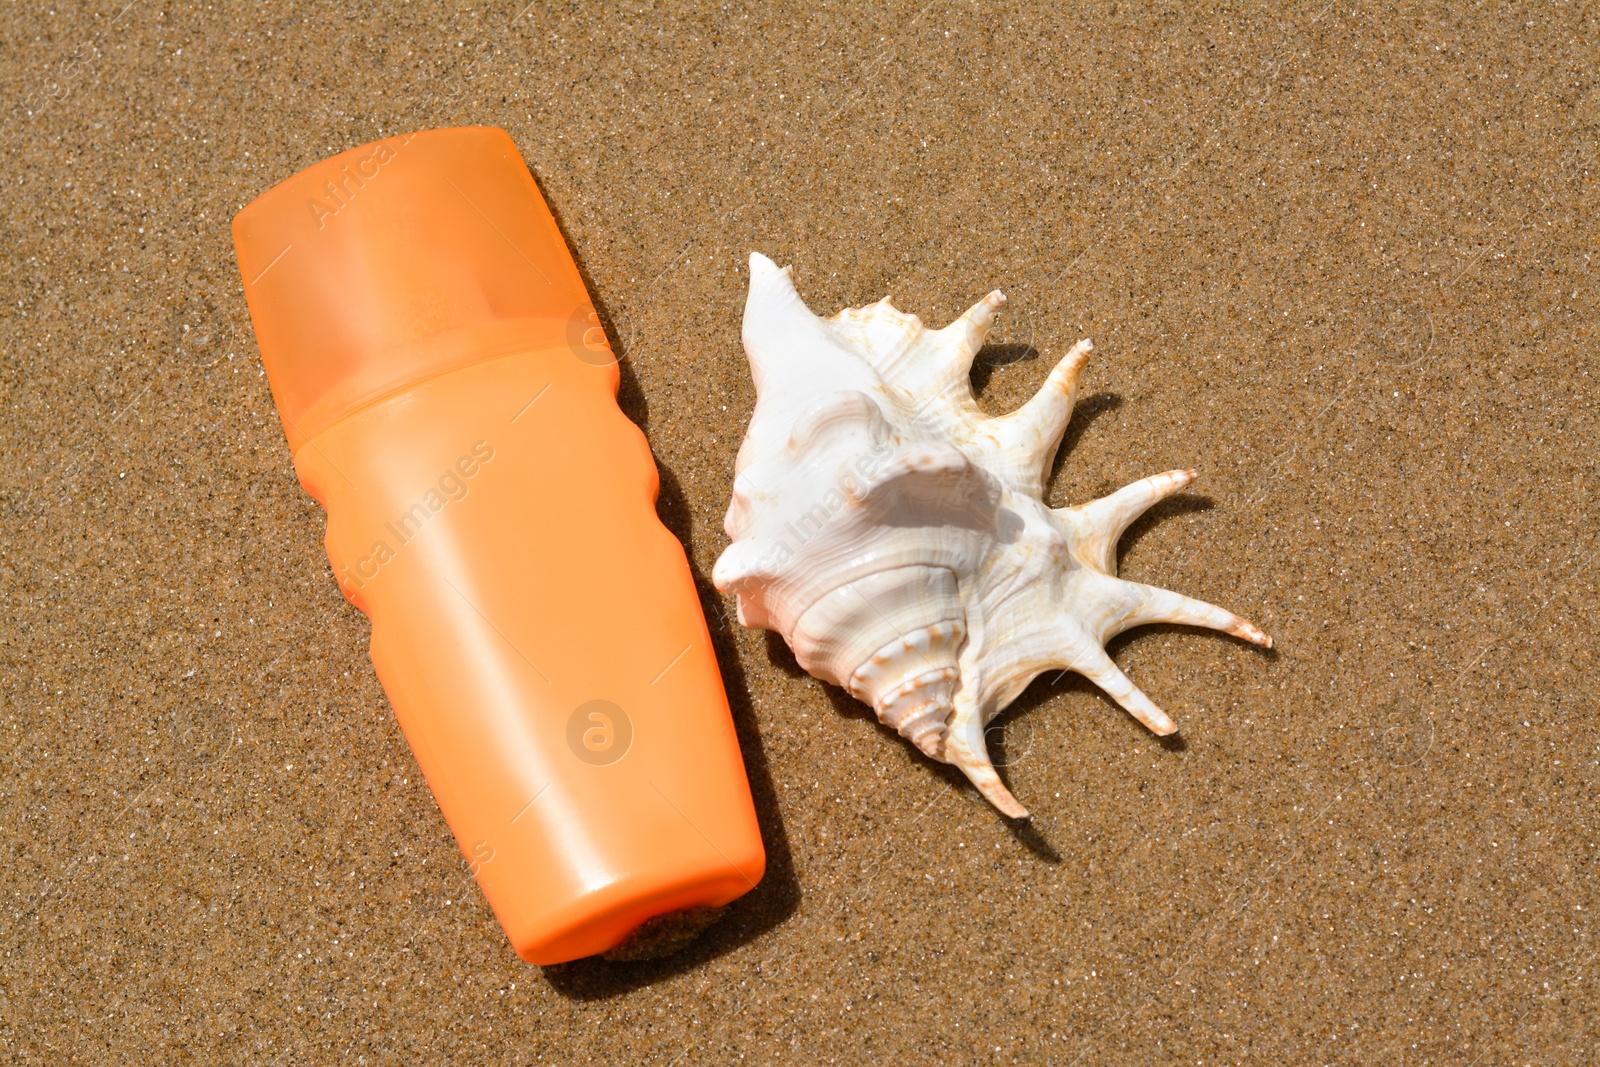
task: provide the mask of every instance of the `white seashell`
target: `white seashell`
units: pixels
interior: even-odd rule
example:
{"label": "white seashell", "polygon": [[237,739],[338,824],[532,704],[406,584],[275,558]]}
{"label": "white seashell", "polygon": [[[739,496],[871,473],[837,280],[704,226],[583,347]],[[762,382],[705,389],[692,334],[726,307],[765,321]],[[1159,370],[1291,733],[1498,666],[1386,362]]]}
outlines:
{"label": "white seashell", "polygon": [[1067,668],[1087,676],[1157,735],[1175,732],[1173,722],[1122,674],[1103,649],[1106,640],[1135,625],[1165,621],[1212,627],[1269,648],[1272,640],[1252,624],[1218,607],[1116,577],[1116,544],[1126,527],[1153,503],[1193,482],[1195,471],[1171,471],[1134,483],[1105,498],[1078,507],[1051,509],[1042,502],[1045,478],[1072,411],[1079,375],[1093,346],[1080,340],[1053,370],[1041,391],[1018,411],[999,418],[983,414],[970,391],[969,367],[1005,297],[993,291],[951,325],[935,331],[884,301],[823,320],[812,313],[796,293],[791,270],[754,253],[742,334],[759,398],[739,455],[725,530],[733,542],[717,561],[713,578],[720,591],[737,593],[740,623],[781,633],[806,671],[845,688],[929,756],[958,766],[995,806],[1011,817],[1027,817],[994,770],[984,742],[984,727],[1042,671]]}

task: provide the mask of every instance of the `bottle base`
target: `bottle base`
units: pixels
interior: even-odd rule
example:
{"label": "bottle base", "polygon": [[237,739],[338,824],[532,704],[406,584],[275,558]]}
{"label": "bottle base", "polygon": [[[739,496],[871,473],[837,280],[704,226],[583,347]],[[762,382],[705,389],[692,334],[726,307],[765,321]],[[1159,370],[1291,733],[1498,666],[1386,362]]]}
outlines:
{"label": "bottle base", "polygon": [[524,961],[546,967],[591,956],[604,956],[618,962],[659,958],[681,949],[721,917],[726,905],[753,887],[746,878],[721,873],[692,883],[650,892],[626,883],[610,886],[573,906],[545,935],[512,940],[517,952]]}

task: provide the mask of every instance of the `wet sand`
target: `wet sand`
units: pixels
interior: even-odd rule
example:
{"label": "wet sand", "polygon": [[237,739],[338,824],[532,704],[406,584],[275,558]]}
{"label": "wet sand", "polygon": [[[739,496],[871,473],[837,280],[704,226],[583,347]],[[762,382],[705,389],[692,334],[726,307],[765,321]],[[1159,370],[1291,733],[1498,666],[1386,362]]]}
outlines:
{"label": "wet sand", "polygon": [[[1296,1063],[1579,1063],[1597,1039],[1595,666],[1596,183],[1600,168],[1600,27],[1573,8],[1246,8],[1215,14],[933,3],[880,11],[650,6],[618,13],[496,6],[28,6],[0,14],[4,279],[0,281],[0,591],[1,1058],[14,1063]],[[227,224],[241,205],[304,165],[384,135],[464,123],[509,130],[572,241],[624,367],[622,405],[646,431],[662,471],[661,513],[695,563],[768,842],[768,877],[686,950],[660,963],[586,961],[542,972],[516,959],[469,876],[367,662],[367,620],[339,596],[322,549],[323,513],[297,486],[249,325]],[[987,411],[1015,408],[1079,336],[1096,344],[1050,501],[1074,504],[1161,469],[1197,466],[1204,478],[1125,537],[1121,573],[1232,607],[1275,635],[1271,654],[1205,631],[1146,627],[1114,642],[1114,658],[1182,727],[1161,743],[1081,679],[1041,679],[1002,720],[993,740],[1032,824],[1013,825],[841,694],[805,676],[779,640],[739,629],[710,583],[736,450],[755,398],[738,339],[748,252],[790,263],[819,313],[883,297],[940,325],[995,286],[1011,301],[973,376]]]}

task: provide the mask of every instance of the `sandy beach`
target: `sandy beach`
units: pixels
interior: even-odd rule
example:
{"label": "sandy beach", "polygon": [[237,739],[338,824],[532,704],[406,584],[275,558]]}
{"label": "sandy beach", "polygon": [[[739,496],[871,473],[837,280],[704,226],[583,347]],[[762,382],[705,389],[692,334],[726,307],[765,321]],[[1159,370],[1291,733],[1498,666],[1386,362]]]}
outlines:
{"label": "sandy beach", "polygon": [[[1595,345],[1600,24],[1589,7],[1323,6],[1145,10],[1117,4],[690,5],[160,4],[13,5],[0,14],[0,212],[8,269],[0,283],[0,845],[0,1058],[9,1063],[1521,1064],[1585,1062],[1600,1036],[1595,709],[1597,355]],[[527,965],[511,951],[433,800],[368,661],[368,620],[340,596],[323,550],[324,513],[298,485],[250,324],[228,223],[244,204],[308,164],[384,136],[455,125],[496,125],[511,134],[568,237],[622,366],[621,406],[646,433],[661,472],[660,516],[689,551],[734,713],[769,855],[766,879],[685,950],[657,962]],[[752,250],[793,266],[801,294],[821,315],[882,298],[941,326],[995,287],[1010,301],[972,376],[986,412],[1015,409],[1079,337],[1096,347],[1047,499],[1076,504],[1171,467],[1201,470],[1195,488],[1155,508],[1123,538],[1121,575],[1228,606],[1274,635],[1271,652],[1205,630],[1146,626],[1113,641],[1112,657],[1181,727],[1159,741],[1081,677],[1046,675],[990,732],[1004,778],[1034,819],[1004,820],[953,770],[923,757],[840,690],[809,678],[777,636],[741,629],[711,582],[738,446],[755,401],[739,324]]]}

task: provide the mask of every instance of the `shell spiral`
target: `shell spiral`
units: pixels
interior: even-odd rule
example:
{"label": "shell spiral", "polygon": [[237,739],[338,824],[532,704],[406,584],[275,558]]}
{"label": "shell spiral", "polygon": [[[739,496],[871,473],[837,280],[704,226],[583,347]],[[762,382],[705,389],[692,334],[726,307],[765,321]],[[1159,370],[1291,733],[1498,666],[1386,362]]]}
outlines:
{"label": "shell spiral", "polygon": [[993,291],[953,323],[936,331],[884,301],[822,319],[811,312],[795,289],[791,270],[753,253],[742,335],[757,392],[756,407],[738,456],[726,531],[732,542],[714,567],[717,588],[737,595],[740,624],[778,631],[810,674],[843,687],[926,755],[959,767],[994,806],[1011,817],[1027,817],[993,767],[984,742],[984,727],[1042,671],[1067,668],[1086,675],[1156,734],[1177,728],[1111,661],[1103,645],[1120,631],[1145,623],[1168,622],[1208,626],[1270,648],[1271,639],[1254,625],[1216,606],[1116,577],[1116,544],[1129,523],[1155,502],[1191,483],[1195,471],[1173,471],[1147,478],[1090,504],[1053,510],[1043,502],[1044,481],[1072,411],[1078,379],[1092,346],[1080,340],[1054,368],[1042,390],[1017,412],[993,418],[980,411],[970,389],[969,369],[1005,297]]}

